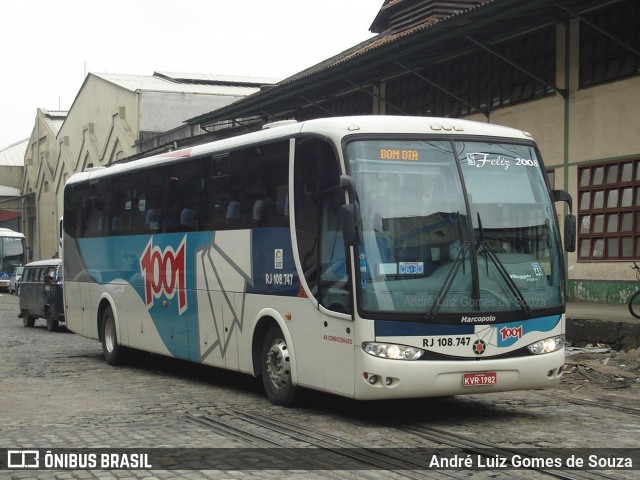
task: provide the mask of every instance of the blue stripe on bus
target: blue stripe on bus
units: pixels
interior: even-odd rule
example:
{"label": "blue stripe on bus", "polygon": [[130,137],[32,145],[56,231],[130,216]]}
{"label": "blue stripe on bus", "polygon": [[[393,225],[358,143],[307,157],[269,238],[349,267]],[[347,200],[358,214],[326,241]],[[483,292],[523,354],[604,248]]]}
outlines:
{"label": "blue stripe on bus", "polygon": [[375,323],[375,336],[389,337],[398,336],[420,336],[443,335],[458,335],[474,333],[474,325],[437,324],[413,322],[391,321],[385,321],[377,320]]}
{"label": "blue stripe on bus", "polygon": [[[207,251],[215,245],[215,232],[183,232],[151,235],[101,237],[76,239],[85,271],[79,278],[88,274],[96,284],[116,283],[132,285],[147,308],[157,330],[165,345],[172,355],[197,361],[200,357],[197,289],[205,286],[197,285],[196,272],[196,262],[203,251]],[[230,262],[237,262],[244,256],[251,255],[251,271],[242,293],[288,296],[297,296],[300,284],[294,261],[289,228],[262,228],[251,230],[251,252],[235,250],[222,252]],[[177,289],[170,299],[166,297],[166,287],[155,297],[144,277],[143,267],[145,254],[154,256],[150,264],[156,265],[161,257],[170,266],[166,260],[168,249],[172,251],[171,257],[177,257],[184,239],[185,276],[182,303]],[[81,273],[71,271],[69,281]],[[125,319],[127,312],[119,312]],[[158,282],[157,275],[150,281]],[[225,268],[222,264],[216,268]]]}
{"label": "blue stripe on bus", "polygon": [[450,324],[440,324],[394,321],[375,321],[374,325],[376,337],[413,336],[460,335],[476,333],[476,328],[495,328],[498,332],[498,347],[504,347],[512,345],[520,338],[528,333],[535,331],[547,332],[552,330],[557,326],[561,319],[559,314],[514,322],[499,324],[484,324],[480,325],[466,324],[462,325]]}

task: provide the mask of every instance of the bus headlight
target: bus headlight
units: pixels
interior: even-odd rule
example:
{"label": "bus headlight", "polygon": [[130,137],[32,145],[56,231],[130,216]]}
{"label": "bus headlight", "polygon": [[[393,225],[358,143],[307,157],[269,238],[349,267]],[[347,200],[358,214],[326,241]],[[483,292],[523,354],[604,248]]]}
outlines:
{"label": "bus headlight", "polygon": [[414,347],[403,345],[383,343],[373,342],[366,342],[362,344],[363,351],[373,356],[383,358],[401,360],[417,360],[423,355],[424,350]]}
{"label": "bus headlight", "polygon": [[530,352],[534,354],[541,354],[550,353],[558,350],[565,345],[565,336],[561,335],[542,340],[527,346]]}

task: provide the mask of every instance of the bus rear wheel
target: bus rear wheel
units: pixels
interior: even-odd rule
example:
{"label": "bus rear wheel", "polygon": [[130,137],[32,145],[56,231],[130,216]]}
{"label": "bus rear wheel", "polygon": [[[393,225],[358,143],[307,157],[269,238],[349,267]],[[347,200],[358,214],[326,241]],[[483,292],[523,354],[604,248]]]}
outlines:
{"label": "bus rear wheel", "polygon": [[104,311],[102,315],[101,325],[102,329],[102,346],[104,358],[109,365],[118,365],[124,363],[126,354],[126,349],[119,345],[118,341],[115,321],[111,307],[107,307]]}
{"label": "bus rear wheel", "polygon": [[268,331],[263,341],[263,345],[261,357],[262,371],[262,380],[267,395],[269,399],[274,405],[285,406],[290,406],[294,404],[298,397],[298,388],[292,383],[291,374],[291,360],[283,333],[277,325],[273,325]]}

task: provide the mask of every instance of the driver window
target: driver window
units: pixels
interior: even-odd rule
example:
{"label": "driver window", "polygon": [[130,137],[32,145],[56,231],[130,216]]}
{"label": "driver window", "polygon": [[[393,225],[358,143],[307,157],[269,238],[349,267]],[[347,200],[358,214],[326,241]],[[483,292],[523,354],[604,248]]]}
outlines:
{"label": "driver window", "polygon": [[346,278],[345,251],[339,219],[340,206],[344,201],[344,195],[339,186],[340,171],[337,157],[332,145],[322,140],[314,139],[297,139],[294,169],[294,197],[297,247],[305,279],[312,293],[321,304],[329,309],[343,313],[350,311],[349,303],[348,282]]}
{"label": "driver window", "polygon": [[341,313],[351,313],[351,300],[347,261],[340,211],[341,207],[344,203],[344,192],[337,186],[325,194],[322,199],[319,258],[320,272],[319,292],[318,299],[321,304],[331,310]]}

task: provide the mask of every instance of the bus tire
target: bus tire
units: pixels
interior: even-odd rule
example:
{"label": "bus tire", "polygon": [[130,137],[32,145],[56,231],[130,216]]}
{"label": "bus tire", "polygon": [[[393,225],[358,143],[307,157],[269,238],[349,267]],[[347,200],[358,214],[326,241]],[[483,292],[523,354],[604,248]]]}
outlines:
{"label": "bus tire", "polygon": [[103,312],[101,322],[102,336],[101,334],[103,354],[107,363],[111,365],[119,365],[125,362],[126,349],[118,344],[117,333],[115,319],[111,307],[107,307]]}
{"label": "bus tire", "polygon": [[35,323],[36,317],[30,315],[28,309],[23,309],[22,311],[23,325],[25,327],[34,327]]}
{"label": "bus tire", "polygon": [[277,325],[273,325],[268,330],[263,342],[261,357],[261,363],[262,381],[268,398],[274,405],[285,406],[292,406],[295,402],[298,396],[298,387],[292,383],[291,374],[291,360],[283,333]]}
{"label": "bus tire", "polygon": [[53,314],[51,309],[50,308],[47,312],[46,320],[47,324],[47,329],[51,332],[53,332],[57,330],[59,325],[59,322],[53,318]]}

